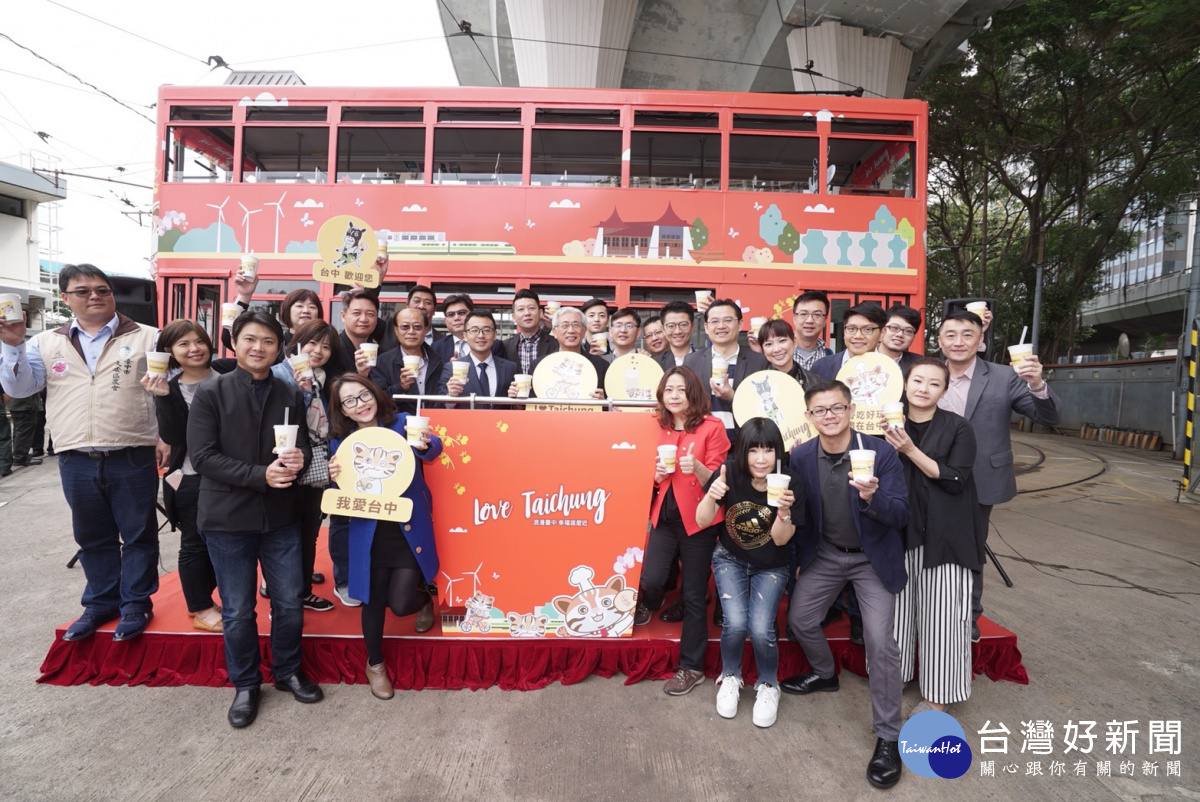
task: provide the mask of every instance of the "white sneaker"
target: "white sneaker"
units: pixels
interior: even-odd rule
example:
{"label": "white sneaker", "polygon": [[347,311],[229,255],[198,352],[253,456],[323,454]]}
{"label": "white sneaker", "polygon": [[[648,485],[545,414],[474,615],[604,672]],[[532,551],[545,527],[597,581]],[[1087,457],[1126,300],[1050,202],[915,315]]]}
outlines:
{"label": "white sneaker", "polygon": [[778,686],[760,685],[757,689],[756,699],[753,711],[753,725],[764,728],[772,726],[776,720],[780,694],[780,690]]}
{"label": "white sneaker", "polygon": [[737,712],[740,696],[740,691],[743,686],[743,679],[732,675],[723,675],[718,681],[719,687],[716,699],[716,708],[719,715],[728,719],[734,718]]}
{"label": "white sneaker", "polygon": [[362,602],[349,596],[348,590],[348,586],[344,585],[336,585],[334,589],[334,593],[344,606],[349,607],[358,607],[362,605]]}

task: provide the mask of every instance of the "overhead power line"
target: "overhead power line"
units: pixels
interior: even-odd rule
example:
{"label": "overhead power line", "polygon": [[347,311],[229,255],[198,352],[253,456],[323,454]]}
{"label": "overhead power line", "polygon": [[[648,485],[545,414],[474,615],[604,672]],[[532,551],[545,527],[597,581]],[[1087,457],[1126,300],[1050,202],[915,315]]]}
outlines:
{"label": "overhead power line", "polygon": [[51,4],[116,30],[143,41],[161,48],[185,58],[207,64],[204,60],[173,48],[157,40],[146,37],[66,5],[55,0],[46,0]]}

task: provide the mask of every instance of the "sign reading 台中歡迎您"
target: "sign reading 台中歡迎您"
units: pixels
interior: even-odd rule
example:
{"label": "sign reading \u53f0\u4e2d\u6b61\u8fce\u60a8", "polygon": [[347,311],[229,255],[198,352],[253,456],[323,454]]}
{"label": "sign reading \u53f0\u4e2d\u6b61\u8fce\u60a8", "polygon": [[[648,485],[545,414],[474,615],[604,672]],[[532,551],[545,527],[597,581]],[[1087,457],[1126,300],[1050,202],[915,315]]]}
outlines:
{"label": "sign reading \u53f0\u4e2d\u6b61\u8fce\u60a8", "polygon": [[659,431],[656,419],[648,415],[596,414],[581,428],[579,415],[564,412],[504,410],[430,410],[431,425],[443,444],[443,454],[424,470],[432,496],[440,573],[437,583],[443,634],[525,638],[546,637],[618,637],[632,632]]}
{"label": "sign reading \u53f0\u4e2d\u6b61\u8fce\u60a8", "polygon": [[349,215],[339,215],[324,222],[318,232],[317,246],[323,261],[313,263],[313,277],[319,281],[346,284],[358,283],[371,288],[379,286],[380,276],[375,262],[380,252],[377,236],[368,224],[360,219]]}

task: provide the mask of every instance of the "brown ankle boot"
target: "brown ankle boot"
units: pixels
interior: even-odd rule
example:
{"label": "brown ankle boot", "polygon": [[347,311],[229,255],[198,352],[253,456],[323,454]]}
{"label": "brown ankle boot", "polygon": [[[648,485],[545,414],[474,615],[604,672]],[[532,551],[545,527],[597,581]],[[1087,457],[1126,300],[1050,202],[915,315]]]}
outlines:
{"label": "brown ankle boot", "polygon": [[384,700],[388,700],[394,698],[394,689],[387,674],[385,662],[377,665],[367,664],[366,673],[371,692],[375,697]]}
{"label": "brown ankle boot", "polygon": [[434,609],[431,597],[422,609],[417,612],[414,626],[415,632],[420,633],[428,632],[433,627],[434,621]]}

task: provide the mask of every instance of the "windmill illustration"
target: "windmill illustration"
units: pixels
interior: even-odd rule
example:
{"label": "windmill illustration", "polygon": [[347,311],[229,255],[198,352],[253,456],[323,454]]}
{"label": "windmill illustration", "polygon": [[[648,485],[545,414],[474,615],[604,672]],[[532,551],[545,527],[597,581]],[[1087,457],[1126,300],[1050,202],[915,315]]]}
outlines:
{"label": "windmill illustration", "polygon": [[254,210],[250,210],[240,202],[237,204],[243,209],[244,213],[243,224],[245,228],[245,243],[244,250],[248,253],[252,253],[250,246],[250,215],[261,212],[261,209]]}
{"label": "windmill illustration", "polygon": [[263,205],[268,206],[272,206],[276,207],[277,211],[275,222],[274,253],[279,253],[278,243],[279,221],[284,217],[283,208],[283,202],[286,194],[286,190],[281,196],[279,200],[275,202],[268,202]]}
{"label": "windmill illustration", "polygon": [[216,251],[221,253],[221,232],[225,222],[223,214],[223,207],[227,204],[230,197],[228,196],[220,205],[212,204],[204,204],[217,210],[218,220],[218,224],[216,244]]}
{"label": "windmill illustration", "polygon": [[446,591],[447,601],[450,605],[454,603],[454,599],[452,593],[453,583],[463,580],[460,578],[452,578],[443,571],[442,574],[447,580]]}
{"label": "windmill illustration", "polygon": [[462,572],[463,576],[472,576],[472,595],[478,592],[479,573],[482,568],[482,561],[474,571],[466,572]]}

